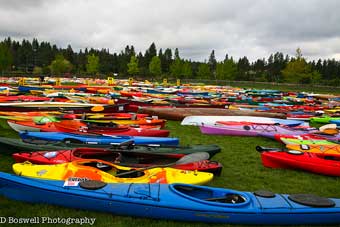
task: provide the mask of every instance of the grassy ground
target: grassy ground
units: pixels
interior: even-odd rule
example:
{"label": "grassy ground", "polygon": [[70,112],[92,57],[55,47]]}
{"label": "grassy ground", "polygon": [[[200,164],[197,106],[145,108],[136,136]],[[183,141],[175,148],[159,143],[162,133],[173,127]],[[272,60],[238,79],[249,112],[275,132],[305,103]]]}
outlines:
{"label": "grassy ground", "polygon": [[[260,154],[255,151],[255,145],[279,147],[280,143],[263,138],[239,137],[214,136],[202,135],[197,127],[191,126],[180,126],[179,122],[173,122],[169,121],[167,127],[171,132],[171,136],[180,138],[182,144],[216,144],[222,147],[222,152],[216,155],[213,159],[222,163],[224,168],[221,176],[214,179],[209,185],[212,186],[230,188],[238,190],[251,191],[262,189],[271,190],[278,193],[314,193],[322,196],[333,197],[340,197],[340,178],[323,176],[304,172],[291,170],[267,169],[262,166],[260,158]],[[227,225],[218,225],[199,223],[193,223],[177,222],[161,220],[153,220],[144,218],[124,217],[116,216],[109,214],[77,210],[54,206],[37,204],[30,204],[9,200],[0,196],[0,216],[30,217],[35,216],[64,217],[83,217],[96,218],[95,226],[161,226],[165,227],[184,226],[192,227],[209,226],[229,226]],[[11,172],[11,165],[13,161],[10,155],[12,151],[6,151],[4,150],[0,152],[0,171]],[[9,136],[13,136],[13,134],[7,130],[2,130],[0,133]]]}

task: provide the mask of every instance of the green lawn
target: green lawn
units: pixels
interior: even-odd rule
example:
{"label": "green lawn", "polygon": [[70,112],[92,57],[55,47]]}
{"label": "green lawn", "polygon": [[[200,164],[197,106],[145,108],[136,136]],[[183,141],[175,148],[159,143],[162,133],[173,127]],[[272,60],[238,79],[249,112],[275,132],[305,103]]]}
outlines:
{"label": "green lawn", "polygon": [[[261,189],[265,189],[280,193],[314,193],[322,196],[333,197],[340,197],[340,178],[323,176],[299,171],[290,170],[268,169],[262,166],[260,158],[260,154],[255,151],[255,146],[259,145],[275,147],[279,147],[280,143],[263,138],[239,137],[215,136],[202,135],[197,127],[191,126],[180,126],[179,122],[168,121],[167,127],[171,132],[171,136],[180,138],[181,144],[217,144],[222,147],[222,152],[216,155],[213,159],[222,163],[224,168],[221,176],[214,179],[209,185],[212,186],[230,188],[238,190],[251,191]],[[218,225],[199,223],[194,223],[176,222],[161,220],[153,220],[144,218],[124,217],[116,216],[109,214],[77,210],[54,206],[37,204],[30,204],[13,201],[0,197],[0,216],[30,217],[35,216],[64,217],[96,217],[96,226],[160,226],[164,227],[185,226],[195,227],[200,226],[229,226],[227,225]],[[0,155],[0,171],[11,172],[11,165],[13,161],[10,155],[12,151],[1,150]],[[14,135],[7,130],[2,130],[1,134]]]}

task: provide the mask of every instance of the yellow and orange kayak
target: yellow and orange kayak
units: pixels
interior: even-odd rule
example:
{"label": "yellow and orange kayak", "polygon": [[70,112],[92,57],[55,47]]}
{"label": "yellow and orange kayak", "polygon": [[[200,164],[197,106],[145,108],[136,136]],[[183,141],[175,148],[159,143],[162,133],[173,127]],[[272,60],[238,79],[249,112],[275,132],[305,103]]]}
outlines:
{"label": "yellow and orange kayak", "polygon": [[94,180],[98,180],[109,183],[168,183],[205,184],[212,180],[213,174],[211,173],[195,171],[182,170],[170,168],[155,168],[133,172],[127,175],[117,176],[115,175],[125,172],[133,170],[132,168],[120,166],[105,161],[94,159],[78,160],[72,162],[53,165],[38,165],[27,162],[14,164],[12,167],[15,173],[22,176],[47,179],[56,180],[67,180],[71,178]]}
{"label": "yellow and orange kayak", "polygon": [[333,145],[317,144],[303,145],[305,144],[300,145],[296,144],[289,144],[285,146],[290,150],[296,150],[304,152],[318,153],[325,154],[336,154],[340,155],[340,145],[338,144]]}

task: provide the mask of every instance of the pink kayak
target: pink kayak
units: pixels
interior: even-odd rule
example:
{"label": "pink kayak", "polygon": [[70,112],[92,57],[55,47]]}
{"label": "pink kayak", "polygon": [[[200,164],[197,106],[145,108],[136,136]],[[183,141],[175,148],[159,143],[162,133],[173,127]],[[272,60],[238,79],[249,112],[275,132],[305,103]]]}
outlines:
{"label": "pink kayak", "polygon": [[203,134],[221,135],[242,136],[262,136],[270,138],[274,138],[275,134],[282,134],[295,135],[311,133],[318,130],[314,128],[306,127],[291,127],[275,125],[263,124],[236,124],[232,125],[218,125],[212,126],[204,125],[200,126],[200,129]]}

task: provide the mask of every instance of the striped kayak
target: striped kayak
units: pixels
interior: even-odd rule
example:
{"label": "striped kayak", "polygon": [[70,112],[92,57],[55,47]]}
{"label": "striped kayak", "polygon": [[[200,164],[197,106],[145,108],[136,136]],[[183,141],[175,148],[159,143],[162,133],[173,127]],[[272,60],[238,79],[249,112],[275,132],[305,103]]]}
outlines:
{"label": "striped kayak", "polygon": [[94,210],[109,213],[116,215],[133,216],[159,219],[208,223],[247,224],[267,225],[336,224],[340,224],[340,200],[335,198],[326,198],[308,194],[278,194],[265,191],[245,192],[228,189],[184,184],[108,184],[96,181],[74,182],[28,178],[0,172],[0,194],[8,198],[33,203],[44,203],[86,210]]}

